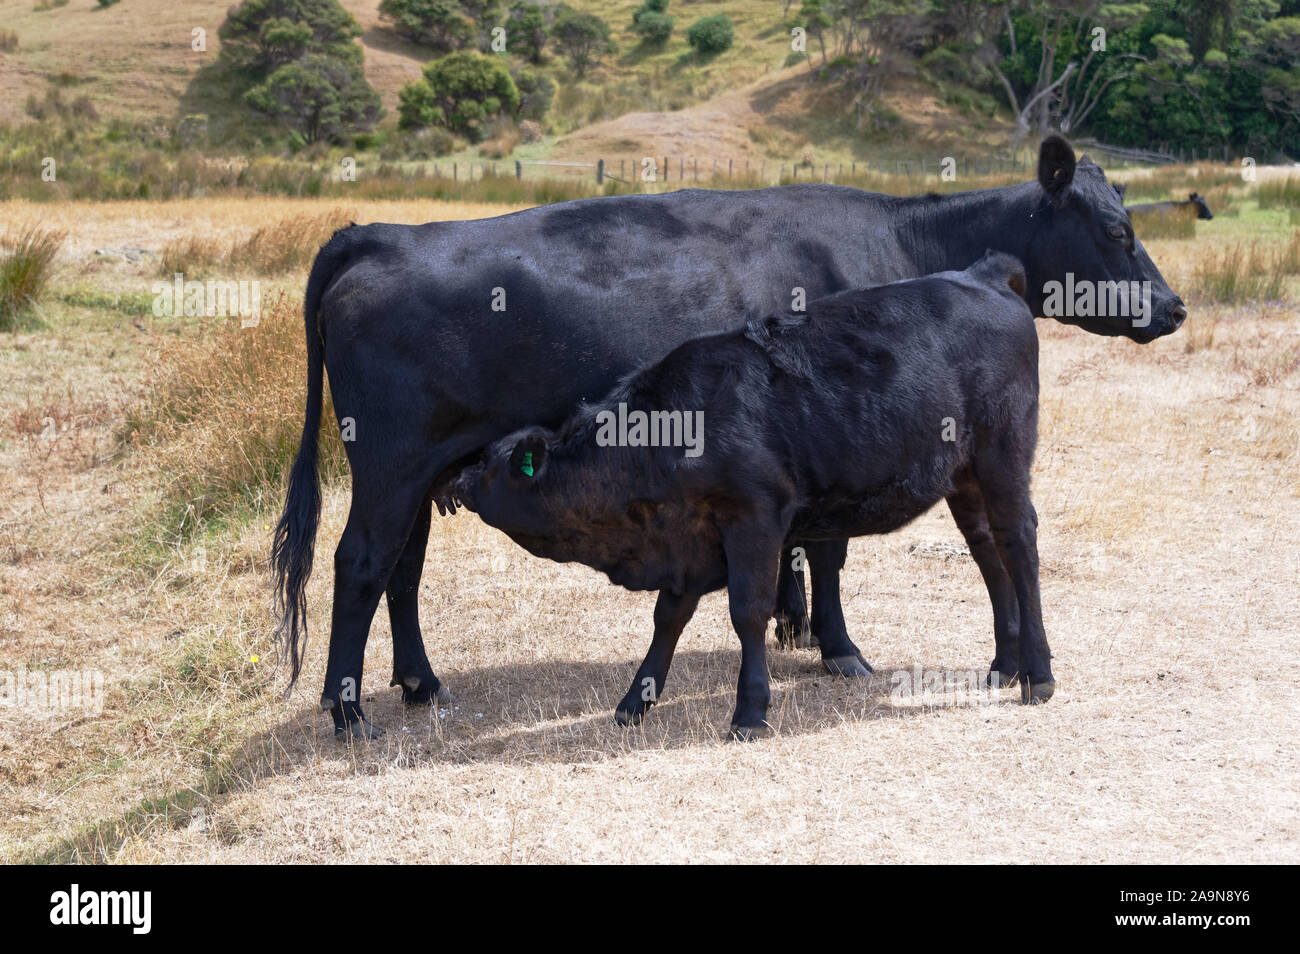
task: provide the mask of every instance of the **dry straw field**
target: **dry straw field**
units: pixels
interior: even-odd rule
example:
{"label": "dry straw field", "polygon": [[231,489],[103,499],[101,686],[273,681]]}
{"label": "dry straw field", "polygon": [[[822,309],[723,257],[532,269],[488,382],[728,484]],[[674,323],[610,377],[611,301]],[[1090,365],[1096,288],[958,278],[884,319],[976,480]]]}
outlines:
{"label": "dry straw field", "polygon": [[[1151,238],[1148,250],[1192,310],[1184,330],[1144,347],[1041,321],[1043,415],[1033,490],[1040,519],[1044,611],[1059,687],[1048,706],[1022,708],[1017,689],[975,704],[903,704],[895,691],[902,673],[982,670],[992,657],[991,611],[977,573],[946,510],[935,511],[894,536],[853,542],[843,590],[851,633],[877,669],[870,681],[827,677],[813,651],[772,651],[774,737],[750,746],[723,742],[739,659],[721,593],[706,599],[683,639],[664,699],[638,729],[617,729],[610,717],[648,643],[653,594],[626,594],[588,569],[540,562],[466,513],[436,521],[419,599],[429,657],[458,700],[445,710],[404,711],[388,681],[392,641],[382,611],[372,628],[362,702],[389,734],[372,745],[343,746],[314,704],[323,673],[333,550],[346,515],[347,476],[329,481],[310,597],[312,634],[302,686],[286,701],[275,662],[266,556],[280,492],[280,456],[293,450],[302,415],[301,290],[313,243],[339,219],[409,221],[497,214],[506,208],[425,203],[207,199],[161,203],[6,205],[5,223],[67,230],[34,322],[0,337],[0,670],[103,672],[107,689],[103,712],[0,708],[0,859],[139,862],[562,861],[1295,862],[1300,856],[1300,766],[1298,762],[1300,525],[1297,418],[1300,414],[1300,242],[1285,204],[1260,209],[1258,193],[1211,169],[1162,171],[1170,195],[1191,181],[1225,212],[1183,237]],[[260,325],[152,316],[150,285],[175,267],[223,269],[264,282]]]}

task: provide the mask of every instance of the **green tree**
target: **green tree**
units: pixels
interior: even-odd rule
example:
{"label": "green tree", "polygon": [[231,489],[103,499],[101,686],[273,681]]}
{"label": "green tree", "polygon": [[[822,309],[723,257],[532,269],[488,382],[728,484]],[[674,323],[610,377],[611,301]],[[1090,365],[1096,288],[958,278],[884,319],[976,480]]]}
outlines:
{"label": "green tree", "polygon": [[545,45],[548,39],[548,33],[545,16],[542,7],[535,3],[525,2],[517,2],[511,7],[506,22],[508,51],[525,58],[535,65],[542,63]]}
{"label": "green tree", "polygon": [[512,77],[500,59],[469,51],[458,51],[426,64],[423,79],[407,86],[399,93],[401,124],[406,128],[440,125],[476,140],[480,137],[484,125],[501,115],[514,115],[520,106],[520,94]]}
{"label": "green tree", "polygon": [[266,81],[245,93],[245,100],[251,107],[276,119],[299,133],[306,142],[326,141],[339,142],[350,132],[370,130],[381,114],[380,97],[366,81],[359,65],[321,54],[309,53],[292,62],[277,68]]}
{"label": "green tree", "polygon": [[699,19],[689,28],[687,36],[689,44],[700,54],[704,56],[715,55],[731,48],[734,38],[734,30],[732,22],[725,13]]}
{"label": "green tree", "polygon": [[454,0],[382,0],[379,6],[380,17],[389,22],[396,33],[413,42],[442,53],[458,50],[471,45],[475,38],[475,25]]}
{"label": "green tree", "polygon": [[609,25],[596,15],[577,11],[565,4],[558,7],[551,33],[554,45],[567,57],[576,75],[581,77],[605,55],[615,52],[616,47],[612,40]]}
{"label": "green tree", "polygon": [[222,43],[220,57],[230,66],[250,71],[259,79],[306,53],[318,53],[359,64],[362,60],[362,50],[352,41],[363,32],[355,19],[335,0],[246,0],[238,7],[230,10],[218,33]]}
{"label": "green tree", "polygon": [[641,37],[643,42],[649,45],[664,46],[673,31],[675,21],[673,17],[666,14],[669,0],[645,0],[642,6],[634,12],[632,30]]}
{"label": "green tree", "polygon": [[362,50],[353,40],[362,32],[354,18],[335,0],[249,0],[230,10],[218,33],[223,42],[217,66],[243,87],[242,103],[310,141],[341,141],[347,135],[370,130],[382,114],[379,96],[364,78]]}

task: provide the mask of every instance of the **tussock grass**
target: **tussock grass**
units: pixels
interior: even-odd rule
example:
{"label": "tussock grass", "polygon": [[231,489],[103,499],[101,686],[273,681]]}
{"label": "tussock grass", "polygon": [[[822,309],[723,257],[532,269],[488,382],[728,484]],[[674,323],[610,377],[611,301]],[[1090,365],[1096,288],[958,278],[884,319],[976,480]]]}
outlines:
{"label": "tussock grass", "polygon": [[16,51],[18,47],[18,36],[14,31],[8,30],[0,30],[0,52],[9,53]]}
{"label": "tussock grass", "polygon": [[16,330],[35,305],[48,284],[53,261],[66,237],[66,232],[34,226],[29,226],[15,234],[11,234],[0,241],[0,330]]}
{"label": "tussock grass", "polygon": [[1256,240],[1248,242],[1242,241],[1208,249],[1197,262],[1194,269],[1194,284],[1201,297],[1213,302],[1232,303],[1274,301],[1283,297],[1287,277],[1300,272],[1300,240],[1294,232],[1290,242],[1281,248]]}
{"label": "tussock grass", "polygon": [[[264,308],[258,325],[244,328],[239,320],[219,321],[198,335],[164,343],[146,381],[146,402],[127,416],[123,439],[129,445],[146,449],[161,486],[165,506],[156,526],[150,530],[167,541],[188,538],[206,522],[238,517],[255,510],[274,510],[279,506],[281,485],[298,450],[305,397],[304,329],[300,302],[282,294]],[[326,480],[342,473],[346,463],[337,428],[328,424],[322,427],[321,473]]]}
{"label": "tussock grass", "polygon": [[1260,209],[1281,208],[1291,209],[1294,217],[1295,210],[1300,210],[1300,177],[1289,176],[1283,179],[1275,179],[1261,183],[1258,189],[1258,200]]}

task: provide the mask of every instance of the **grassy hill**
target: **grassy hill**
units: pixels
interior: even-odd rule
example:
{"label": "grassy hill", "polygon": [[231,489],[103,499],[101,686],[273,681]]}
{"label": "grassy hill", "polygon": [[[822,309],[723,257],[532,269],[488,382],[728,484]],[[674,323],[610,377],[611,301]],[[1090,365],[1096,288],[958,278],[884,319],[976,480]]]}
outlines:
{"label": "grassy hill", "polygon": [[[804,66],[785,67],[790,48],[777,0],[673,1],[668,12],[677,18],[673,36],[662,49],[644,47],[629,27],[640,0],[571,0],[574,7],[598,13],[611,25],[619,50],[581,82],[572,78],[558,59],[553,66],[560,87],[548,119],[553,135],[518,152],[528,158],[589,159],[598,155],[690,155],[734,160],[793,159],[815,143],[818,161],[840,162],[957,145],[973,147],[986,137],[1000,140],[1004,126],[985,115],[967,116],[943,103],[934,90],[914,78],[901,78],[886,99],[900,123],[894,134],[869,141],[845,121],[843,101],[803,81]],[[0,0],[0,18],[18,38],[16,50],[0,54],[0,122],[24,122],[27,97],[43,98],[51,87],[88,102],[100,116],[170,124],[187,112],[206,112],[217,129],[242,120],[220,89],[197,92],[192,83],[201,66],[214,61],[221,45],[217,34],[231,0],[126,0],[103,10],[92,0],[69,0],[64,6],[37,9],[43,0]],[[417,77],[429,54],[380,25],[379,0],[341,0],[362,26],[366,77],[379,92],[388,113],[380,128],[395,129],[397,90]],[[687,27],[699,18],[725,12],[735,23],[734,47],[713,58],[699,58],[686,43]],[[192,30],[205,29],[206,52],[192,50]]]}

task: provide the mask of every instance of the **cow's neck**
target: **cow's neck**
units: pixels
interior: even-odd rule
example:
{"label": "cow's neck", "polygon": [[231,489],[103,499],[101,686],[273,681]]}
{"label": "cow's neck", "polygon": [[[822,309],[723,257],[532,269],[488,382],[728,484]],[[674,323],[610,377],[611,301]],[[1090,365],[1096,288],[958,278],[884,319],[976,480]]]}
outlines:
{"label": "cow's neck", "polygon": [[1014,255],[1027,264],[1027,254],[1033,233],[1037,231],[1033,217],[1046,211],[1044,195],[1035,182],[1011,186],[939,196],[921,196],[904,200],[898,238],[903,249],[911,259],[917,275],[966,268],[981,257],[988,248]]}

